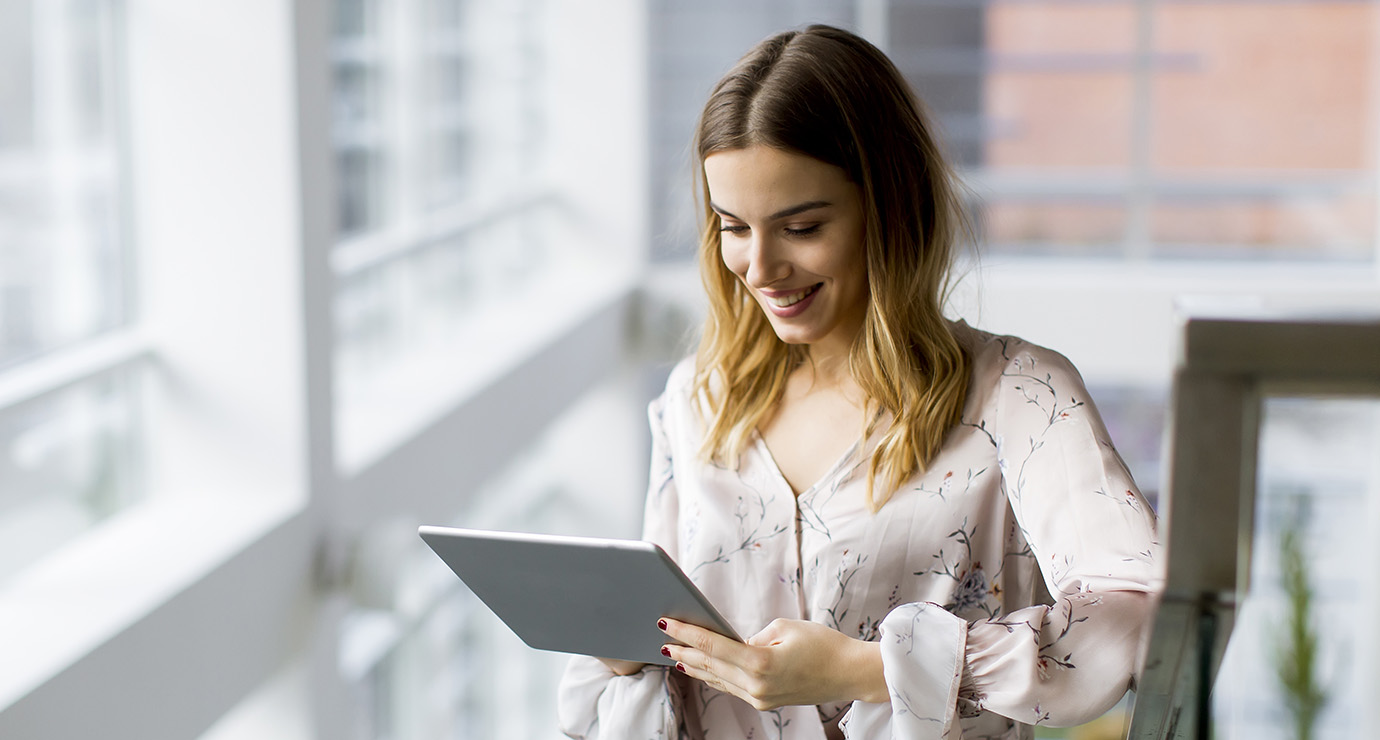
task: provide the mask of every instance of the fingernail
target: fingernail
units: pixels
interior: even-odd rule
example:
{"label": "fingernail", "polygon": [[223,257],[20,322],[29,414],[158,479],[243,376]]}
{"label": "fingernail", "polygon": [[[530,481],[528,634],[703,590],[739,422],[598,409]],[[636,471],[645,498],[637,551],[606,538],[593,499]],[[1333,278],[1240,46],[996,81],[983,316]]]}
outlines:
{"label": "fingernail", "polygon": [[668,625],[665,619],[660,619],[658,622],[658,628],[662,630],[666,630]]}
{"label": "fingernail", "polygon": [[684,665],[683,664],[678,662],[675,667],[679,671],[685,674],[686,670],[686,669]]}
{"label": "fingernail", "polygon": [[671,653],[670,648],[664,645],[661,649],[661,653],[666,657],[671,658]]}

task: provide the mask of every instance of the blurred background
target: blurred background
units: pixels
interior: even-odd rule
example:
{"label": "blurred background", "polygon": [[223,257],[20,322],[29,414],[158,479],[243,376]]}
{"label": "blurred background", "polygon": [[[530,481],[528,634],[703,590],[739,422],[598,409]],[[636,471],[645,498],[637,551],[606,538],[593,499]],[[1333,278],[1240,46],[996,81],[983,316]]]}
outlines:
{"label": "blurred background", "polygon": [[[708,89],[753,43],[778,30],[820,21],[856,30],[888,52],[927,103],[969,190],[979,241],[966,249],[951,315],[1059,349],[1078,365],[1142,489],[1155,500],[1175,343],[1175,300],[1203,294],[1273,305],[1373,306],[1380,295],[1380,13],[1374,0],[586,0],[0,0],[0,735],[9,738],[555,738],[554,689],[565,657],[526,649],[416,539],[419,523],[636,537],[647,468],[646,405],[693,342],[702,307],[694,262],[689,136]],[[1274,678],[1291,592],[1280,582],[1286,530],[1298,533],[1321,620],[1319,737],[1358,738],[1380,718],[1380,644],[1371,633],[1379,603],[1380,413],[1373,401],[1284,397],[1265,408],[1253,584],[1214,697],[1219,738],[1291,738],[1286,687]],[[1118,737],[1125,705],[1095,724],[1042,737]]]}

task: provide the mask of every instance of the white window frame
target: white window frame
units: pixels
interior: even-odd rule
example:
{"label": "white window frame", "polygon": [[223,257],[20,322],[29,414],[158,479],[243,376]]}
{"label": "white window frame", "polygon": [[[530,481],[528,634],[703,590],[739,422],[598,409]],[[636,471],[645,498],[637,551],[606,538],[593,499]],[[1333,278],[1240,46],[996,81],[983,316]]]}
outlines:
{"label": "white window frame", "polygon": [[[442,521],[453,517],[466,492],[523,449],[526,440],[588,388],[620,371],[646,238],[640,2],[608,0],[598,14],[586,7],[562,9],[562,105],[580,106],[610,85],[634,92],[587,123],[619,149],[570,148],[554,179],[561,206],[577,211],[604,244],[610,265],[600,297],[568,315],[561,329],[488,369],[486,378],[355,471],[339,470],[332,388],[336,225],[330,132],[330,2],[125,0],[130,64],[135,238],[141,258],[140,329],[5,377],[0,398],[24,398],[58,389],[133,362],[145,362],[159,382],[148,409],[156,437],[149,500],[0,586],[0,737],[186,738],[196,737],[291,665],[311,676],[300,727],[311,736],[352,739],[350,696],[338,670],[339,632],[352,576],[350,556],[363,532],[382,520]],[[583,53],[591,38],[604,41],[594,56]],[[456,439],[483,441],[457,454]],[[491,421],[502,412],[506,422],[497,434]]]}

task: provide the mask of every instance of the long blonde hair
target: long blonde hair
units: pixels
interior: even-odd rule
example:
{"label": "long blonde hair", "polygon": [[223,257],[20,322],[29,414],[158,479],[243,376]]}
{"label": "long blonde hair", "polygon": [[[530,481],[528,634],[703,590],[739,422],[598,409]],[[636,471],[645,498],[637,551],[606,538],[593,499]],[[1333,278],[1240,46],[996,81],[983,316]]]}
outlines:
{"label": "long blonde hair", "polygon": [[[890,421],[871,456],[867,482],[867,505],[876,512],[909,477],[925,470],[939,450],[948,429],[958,423],[967,391],[971,361],[943,315],[954,249],[961,235],[971,234],[954,179],[920,105],[894,65],[878,49],[854,34],[827,26],[811,26],[805,30],[780,33],[758,44],[716,85],[703,110],[694,138],[703,218],[699,252],[700,273],[708,296],[708,313],[697,355],[694,391],[706,410],[707,432],[702,454],[716,463],[735,466],[755,430],[782,397],[788,375],[807,358],[807,347],[782,343],[752,296],[722,261],[719,218],[711,208],[702,162],[711,153],[760,145],[803,154],[841,168],[859,189],[864,208],[866,261],[869,296],[864,324],[850,351],[850,369],[875,411],[890,412]],[[875,420],[862,431],[868,438],[877,430]]]}

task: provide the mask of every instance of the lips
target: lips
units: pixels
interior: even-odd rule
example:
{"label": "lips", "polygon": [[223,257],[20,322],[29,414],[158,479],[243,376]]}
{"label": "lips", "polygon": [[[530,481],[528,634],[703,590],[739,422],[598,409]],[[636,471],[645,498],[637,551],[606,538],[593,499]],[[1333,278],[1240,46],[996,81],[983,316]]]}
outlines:
{"label": "lips", "polygon": [[779,293],[771,294],[763,293],[764,297],[776,307],[785,308],[793,305],[803,300],[816,291],[822,286],[822,282],[792,293]]}
{"label": "lips", "polygon": [[790,291],[760,291],[767,309],[773,314],[782,318],[790,318],[803,312],[809,305],[812,299],[822,287],[824,283],[818,283],[801,289]]}

